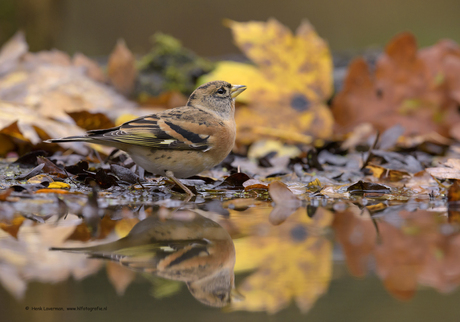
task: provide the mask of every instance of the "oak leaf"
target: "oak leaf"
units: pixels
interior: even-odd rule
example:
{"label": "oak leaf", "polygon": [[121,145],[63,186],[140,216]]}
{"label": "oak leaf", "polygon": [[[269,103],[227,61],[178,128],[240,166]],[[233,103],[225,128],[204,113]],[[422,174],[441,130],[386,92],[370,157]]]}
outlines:
{"label": "oak leaf", "polygon": [[460,46],[448,40],[443,40],[431,47],[418,50],[415,37],[411,34],[406,32],[396,36],[387,46],[384,53],[378,58],[373,74],[363,58],[357,58],[350,64],[342,91],[337,94],[332,103],[332,110],[336,122],[338,132],[346,133],[362,122],[369,122],[378,129],[382,131],[398,123],[406,129],[406,134],[424,134],[434,132],[447,136],[454,126],[460,119],[457,107],[460,101]]}

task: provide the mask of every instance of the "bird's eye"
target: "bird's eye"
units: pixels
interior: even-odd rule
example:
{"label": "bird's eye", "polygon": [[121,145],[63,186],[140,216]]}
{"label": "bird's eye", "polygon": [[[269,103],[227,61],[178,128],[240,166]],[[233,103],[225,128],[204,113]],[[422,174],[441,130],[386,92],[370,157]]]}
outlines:
{"label": "bird's eye", "polygon": [[219,88],[217,91],[218,94],[225,94],[226,92],[224,88]]}

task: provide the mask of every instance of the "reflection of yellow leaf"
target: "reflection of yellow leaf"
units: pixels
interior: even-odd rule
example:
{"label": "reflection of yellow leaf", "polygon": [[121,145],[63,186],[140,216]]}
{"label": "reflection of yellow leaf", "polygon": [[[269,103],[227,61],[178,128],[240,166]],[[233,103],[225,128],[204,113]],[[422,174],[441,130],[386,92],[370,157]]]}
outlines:
{"label": "reflection of yellow leaf", "polygon": [[137,218],[124,218],[116,222],[115,229],[116,234],[121,238],[126,236],[131,230],[139,221],[139,219]]}
{"label": "reflection of yellow leaf", "polygon": [[[250,237],[235,240],[236,256],[237,256],[235,272],[257,269],[254,273],[244,280],[238,288],[245,297],[244,301],[233,304],[232,308],[254,311],[264,310],[270,313],[275,313],[289,305],[292,298],[303,312],[308,311],[320,295],[326,292],[331,277],[332,243],[321,234],[322,230],[331,224],[332,213],[320,208],[312,219],[305,215],[305,209],[301,208],[292,215],[282,224],[278,226],[273,226],[268,223],[266,213],[262,222],[252,224],[252,232]],[[259,213],[261,209],[251,210]],[[236,225],[239,225],[239,221],[236,217]],[[271,209],[264,209],[268,213]]]}
{"label": "reflection of yellow leaf", "polygon": [[271,152],[276,152],[276,156],[282,157],[285,156],[292,158],[298,157],[301,153],[301,151],[298,147],[294,145],[290,145],[282,144],[281,142],[273,140],[261,140],[251,145],[248,151],[248,156],[251,160],[255,160],[261,158],[265,156]]}
{"label": "reflection of yellow leaf", "polygon": [[[295,133],[299,132],[313,137],[326,138],[331,135],[333,123],[332,115],[324,102],[328,99],[332,92],[332,59],[327,45],[316,33],[311,25],[306,21],[301,24],[294,36],[288,28],[271,18],[268,22],[228,23],[233,33],[236,44],[257,66],[232,62],[221,62],[215,71],[203,78],[202,82],[218,79],[223,79],[235,84],[243,84],[248,86],[248,90],[241,95],[241,102],[247,102],[250,106],[237,109],[236,119],[239,129],[239,139],[245,141],[255,140],[261,132],[266,136],[279,137],[279,130]],[[273,134],[267,133],[266,128],[273,128]],[[307,139],[301,138],[302,143]]]}

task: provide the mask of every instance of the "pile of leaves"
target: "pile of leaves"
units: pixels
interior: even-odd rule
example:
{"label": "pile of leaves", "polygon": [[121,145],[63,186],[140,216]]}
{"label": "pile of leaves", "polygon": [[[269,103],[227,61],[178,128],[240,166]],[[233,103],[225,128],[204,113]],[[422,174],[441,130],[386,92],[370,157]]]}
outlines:
{"label": "pile of leaves", "polygon": [[[120,40],[105,67],[81,54],[70,56],[57,50],[35,53],[29,53],[23,35],[19,33],[1,48],[0,55],[0,154],[4,158],[0,163],[0,247],[12,251],[0,254],[0,280],[3,286],[18,298],[23,297],[29,280],[56,282],[72,276],[82,278],[105,267],[117,292],[121,295],[134,279],[134,272],[112,263],[102,263],[71,255],[47,252],[49,247],[89,245],[92,241],[112,241],[126,235],[136,223],[154,213],[187,209],[217,221],[234,239],[237,259],[234,271],[244,277],[236,284],[247,300],[233,304],[232,309],[262,310],[275,314],[293,301],[305,313],[325,294],[332,279],[333,239],[340,245],[351,275],[360,277],[372,270],[391,294],[400,299],[411,299],[419,284],[431,286],[441,292],[452,291],[460,281],[458,266],[460,216],[458,212],[460,168],[459,130],[457,124],[460,87],[460,47],[450,41],[442,41],[431,47],[418,50],[414,36],[407,33],[396,36],[378,58],[373,70],[362,57],[351,62],[342,90],[333,96],[333,65],[329,48],[308,22],[303,22],[295,34],[273,19],[266,22],[228,22],[236,43],[251,62],[247,63],[223,61],[212,64],[181,47],[177,41],[165,35],[157,35],[155,50],[138,60]],[[110,127],[152,111],[183,105],[194,86],[215,79],[248,85],[248,90],[238,97],[236,116],[238,135],[234,151],[218,166],[197,176],[183,180],[197,195],[190,199],[172,181],[144,172],[125,153],[76,143],[63,146],[43,144],[44,139],[83,134],[85,130]],[[171,295],[180,288],[177,283],[154,280],[155,296]]]}

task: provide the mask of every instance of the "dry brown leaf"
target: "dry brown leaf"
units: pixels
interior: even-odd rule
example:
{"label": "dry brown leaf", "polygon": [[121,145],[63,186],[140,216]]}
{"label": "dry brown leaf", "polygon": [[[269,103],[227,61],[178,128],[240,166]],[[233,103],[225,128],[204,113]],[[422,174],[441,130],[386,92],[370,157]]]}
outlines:
{"label": "dry brown leaf", "polygon": [[406,130],[406,134],[423,134],[435,131],[447,137],[452,126],[460,121],[460,116],[457,110],[460,88],[455,87],[460,81],[460,47],[453,42],[441,41],[435,45],[418,51],[415,37],[409,33],[402,33],[391,40],[377,62],[374,75],[372,75],[366,62],[360,58],[354,60],[350,65],[343,89],[334,99],[332,107],[338,130],[343,133],[350,131],[355,126],[363,122],[370,122],[378,129],[382,131],[396,124],[402,125]]}
{"label": "dry brown leaf", "polygon": [[440,167],[426,168],[425,171],[426,171],[431,175],[437,178],[442,179],[455,179],[460,180],[460,160],[456,159],[448,159],[446,163],[444,163],[445,167]]}
{"label": "dry brown leaf", "polygon": [[[27,106],[19,104],[13,104],[0,101],[0,133],[16,140],[19,140],[25,143],[29,142],[35,145],[41,143],[42,141],[52,137],[62,137],[70,135],[81,135],[85,133],[77,126],[70,124],[65,124],[45,118],[36,112],[31,108]],[[85,153],[87,150],[81,143],[71,143],[70,147],[79,152]]]}
{"label": "dry brown leaf", "polygon": [[83,54],[81,53],[77,53],[75,54],[74,54],[72,63],[75,66],[84,68],[86,75],[94,80],[99,82],[104,83],[108,80],[100,66],[94,61]]}
{"label": "dry brown leaf", "polygon": [[26,43],[24,33],[19,30],[8,42],[4,44],[0,51],[0,76],[9,72],[17,68],[18,61],[20,57],[27,53],[28,49],[28,44]]}
{"label": "dry brown leaf", "polygon": [[[36,146],[43,138],[39,131],[46,133],[47,138],[54,138],[84,134],[75,124],[74,120],[67,113],[87,111],[93,114],[98,113],[103,113],[110,119],[114,120],[120,115],[133,112],[134,103],[126,100],[123,96],[118,94],[110,87],[94,80],[87,76],[87,69],[80,66],[92,64],[77,54],[73,65],[69,56],[65,53],[55,50],[36,53],[23,53],[25,49],[11,49],[6,45],[3,58],[8,61],[8,65],[14,67],[0,77],[0,130],[4,129],[18,120],[19,131],[9,131],[15,132],[13,136],[23,141],[12,140],[6,137],[0,149],[2,154],[12,149],[18,149],[17,145],[24,144],[29,142]],[[81,153],[87,152],[83,145],[70,143],[65,145]],[[22,38],[14,38],[10,42],[19,42],[15,46],[22,48],[27,46]],[[57,120],[67,124],[52,123]],[[0,134],[3,139],[5,136]]]}
{"label": "dry brown leaf", "polygon": [[37,162],[40,166],[40,164],[45,164],[45,165],[42,169],[42,171],[46,173],[55,175],[62,178],[67,178],[68,176],[66,172],[51,161],[48,159],[44,157],[37,157]]}
{"label": "dry brown leaf", "polygon": [[109,58],[108,65],[108,75],[110,82],[117,90],[119,92],[126,96],[132,93],[135,83],[137,72],[135,66],[135,57],[127,47],[124,40],[119,39],[116,46]]}
{"label": "dry brown leaf", "polygon": [[80,111],[78,112],[68,112],[69,116],[73,119],[78,126],[88,131],[92,130],[110,128],[116,126],[105,114],[101,113],[91,113],[87,111]]}
{"label": "dry brown leaf", "polygon": [[366,169],[368,169],[372,172],[373,176],[380,179],[384,181],[395,182],[399,182],[404,179],[409,179],[411,178],[411,174],[405,171],[396,170],[388,169],[378,165],[372,164],[366,165]]}

